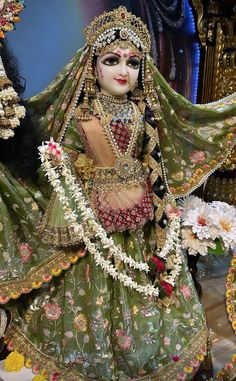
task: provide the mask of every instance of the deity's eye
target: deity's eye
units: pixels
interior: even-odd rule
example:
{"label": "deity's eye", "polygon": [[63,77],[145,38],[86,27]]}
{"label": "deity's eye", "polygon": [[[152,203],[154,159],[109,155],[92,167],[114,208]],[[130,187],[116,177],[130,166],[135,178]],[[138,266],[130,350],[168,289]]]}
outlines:
{"label": "deity's eye", "polygon": [[111,56],[105,57],[102,61],[102,63],[108,66],[112,66],[118,64],[119,60],[119,58],[118,57],[114,55],[115,56]]}
{"label": "deity's eye", "polygon": [[132,58],[129,58],[127,62],[128,66],[129,66],[134,69],[138,69],[140,66],[140,62],[139,58],[135,57],[130,57]]}

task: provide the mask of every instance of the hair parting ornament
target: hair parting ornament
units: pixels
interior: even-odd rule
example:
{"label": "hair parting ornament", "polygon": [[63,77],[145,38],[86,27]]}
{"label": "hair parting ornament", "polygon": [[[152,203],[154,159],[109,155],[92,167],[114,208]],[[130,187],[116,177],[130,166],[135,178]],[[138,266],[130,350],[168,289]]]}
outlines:
{"label": "hair parting ornament", "polygon": [[86,39],[86,45],[89,50],[89,56],[87,64],[87,68],[84,79],[83,93],[84,91],[83,101],[79,108],[79,112],[77,115],[78,120],[86,121],[91,119],[92,115],[90,104],[90,98],[96,97],[96,81],[93,74],[93,60],[96,55],[104,54],[109,51],[113,50],[118,47],[123,48],[131,48],[142,60],[142,89],[136,88],[131,100],[137,101],[145,97],[147,103],[155,115],[156,119],[159,119],[160,115],[158,112],[159,106],[158,97],[154,89],[153,78],[148,66],[149,54],[151,46],[151,41],[149,32],[146,26],[140,18],[127,11],[126,7],[122,6],[109,12],[105,12],[93,20],[89,26],[85,29]]}

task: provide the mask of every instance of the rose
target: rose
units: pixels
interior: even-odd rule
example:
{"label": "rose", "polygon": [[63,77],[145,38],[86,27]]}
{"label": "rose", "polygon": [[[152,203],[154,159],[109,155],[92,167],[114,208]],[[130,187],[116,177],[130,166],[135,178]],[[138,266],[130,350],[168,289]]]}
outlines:
{"label": "rose", "polygon": [[157,257],[154,256],[150,258],[150,261],[153,262],[156,266],[156,271],[159,272],[164,271],[165,267],[165,266],[162,260],[161,260]]}
{"label": "rose", "polygon": [[172,292],[173,292],[173,288],[172,285],[164,281],[160,281],[160,285],[164,290],[167,296],[171,296]]}

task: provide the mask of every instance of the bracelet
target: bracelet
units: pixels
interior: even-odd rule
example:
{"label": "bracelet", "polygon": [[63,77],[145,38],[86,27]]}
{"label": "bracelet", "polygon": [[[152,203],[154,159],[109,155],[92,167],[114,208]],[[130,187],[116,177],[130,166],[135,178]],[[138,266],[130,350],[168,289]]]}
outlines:
{"label": "bracelet", "polygon": [[5,331],[6,331],[7,323],[7,315],[5,310],[1,309],[0,310],[0,315],[1,319],[0,324],[0,338],[4,337]]}

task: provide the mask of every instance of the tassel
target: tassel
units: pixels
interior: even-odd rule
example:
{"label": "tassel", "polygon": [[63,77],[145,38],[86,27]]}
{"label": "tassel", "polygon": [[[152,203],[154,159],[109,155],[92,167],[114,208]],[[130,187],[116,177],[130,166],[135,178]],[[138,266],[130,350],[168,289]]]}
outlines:
{"label": "tassel", "polygon": [[78,112],[76,116],[77,119],[82,121],[86,121],[91,120],[92,116],[92,112],[90,107],[88,95],[85,93],[84,97],[83,102],[79,108]]}

